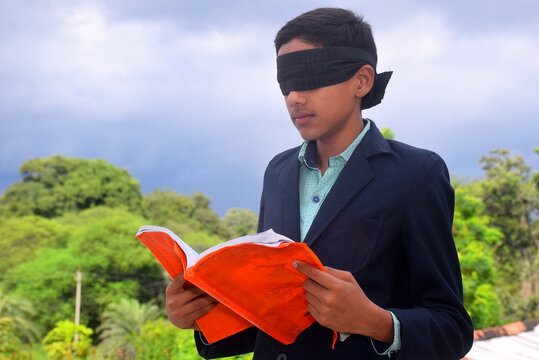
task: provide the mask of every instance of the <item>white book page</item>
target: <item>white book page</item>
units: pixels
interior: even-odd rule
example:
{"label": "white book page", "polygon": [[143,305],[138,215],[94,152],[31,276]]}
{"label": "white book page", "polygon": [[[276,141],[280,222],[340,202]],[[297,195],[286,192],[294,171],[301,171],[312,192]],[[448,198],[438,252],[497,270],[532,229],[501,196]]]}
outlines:
{"label": "white book page", "polygon": [[143,225],[138,231],[137,236],[140,234],[150,232],[162,232],[168,234],[180,247],[186,255],[187,263],[186,268],[192,266],[197,262],[199,258],[199,254],[182,240],[178,236],[168,229],[163,227],[148,225]]}
{"label": "white book page", "polygon": [[214,246],[206,250],[199,255],[200,260],[206,255],[213,252],[223,248],[237,245],[245,243],[260,244],[265,246],[276,247],[281,243],[294,242],[294,241],[282,235],[276,233],[271,229],[267,230],[267,231],[255,234],[248,235],[238,238],[224,242],[220,244]]}

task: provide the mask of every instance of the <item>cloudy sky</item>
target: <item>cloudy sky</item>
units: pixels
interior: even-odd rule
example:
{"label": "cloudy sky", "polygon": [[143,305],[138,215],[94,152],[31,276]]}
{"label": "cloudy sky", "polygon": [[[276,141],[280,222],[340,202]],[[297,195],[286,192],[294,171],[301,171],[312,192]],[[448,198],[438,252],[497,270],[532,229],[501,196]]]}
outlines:
{"label": "cloudy sky", "polygon": [[0,0],[0,194],[20,178],[18,167],[29,158],[60,155],[93,159],[100,158],[127,169],[139,180],[144,194],[157,189],[172,189],[185,195],[200,190],[212,198],[214,208],[223,216],[227,209],[241,207],[257,211],[264,167],[275,154],[302,142],[290,121],[275,78],[274,35],[285,22],[303,12],[321,6],[340,6],[356,11],[372,24],[379,54],[378,71],[395,71],[382,105],[365,111],[363,115],[394,131],[398,140],[438,152],[446,161],[451,173],[461,177],[480,178],[482,171],[477,159],[495,148],[506,148],[524,157],[533,168],[539,168],[539,156],[533,154],[533,146],[539,146],[539,2],[535,0],[475,0],[459,1],[395,0],[335,1],[291,0],[266,1],[100,0],[88,1],[58,0]]}

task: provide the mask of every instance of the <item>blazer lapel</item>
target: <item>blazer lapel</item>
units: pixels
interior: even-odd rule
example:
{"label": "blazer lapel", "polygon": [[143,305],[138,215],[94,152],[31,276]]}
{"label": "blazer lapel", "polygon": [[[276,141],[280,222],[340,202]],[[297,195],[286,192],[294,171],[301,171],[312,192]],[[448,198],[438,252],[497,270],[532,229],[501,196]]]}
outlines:
{"label": "blazer lapel", "polygon": [[371,127],[350,158],[324,201],[311,226],[305,238],[304,242],[310,246],[316,241],[324,230],[335,218],[342,210],[375,176],[368,160],[369,157],[380,153],[389,152],[389,145],[371,120]]}
{"label": "blazer lapel", "polygon": [[280,172],[278,188],[280,196],[280,208],[282,209],[281,220],[283,235],[287,236],[294,241],[300,241],[300,229],[299,206],[299,161],[297,155],[284,163]]}

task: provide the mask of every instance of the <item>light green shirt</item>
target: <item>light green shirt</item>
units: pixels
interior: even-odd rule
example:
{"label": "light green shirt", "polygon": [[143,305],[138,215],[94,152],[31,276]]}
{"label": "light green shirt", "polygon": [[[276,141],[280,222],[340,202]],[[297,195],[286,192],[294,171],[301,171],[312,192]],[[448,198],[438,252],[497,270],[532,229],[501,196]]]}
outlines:
{"label": "light green shirt", "polygon": [[315,141],[305,141],[302,146],[298,158],[301,164],[300,168],[299,183],[300,223],[300,233],[302,243],[314,219],[327,195],[354,151],[365,135],[370,128],[370,121],[367,119],[363,130],[353,142],[340,154],[329,159],[329,166],[323,176],[318,167],[316,153],[316,145]]}

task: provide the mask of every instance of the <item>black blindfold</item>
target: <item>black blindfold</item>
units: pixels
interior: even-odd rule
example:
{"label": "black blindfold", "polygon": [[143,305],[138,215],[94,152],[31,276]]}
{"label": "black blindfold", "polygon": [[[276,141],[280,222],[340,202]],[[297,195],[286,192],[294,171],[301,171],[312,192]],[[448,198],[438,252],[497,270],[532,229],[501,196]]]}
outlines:
{"label": "black blindfold", "polygon": [[292,91],[304,91],[334,85],[349,80],[364,65],[371,65],[375,71],[375,80],[372,88],[368,94],[362,98],[361,109],[367,109],[380,103],[383,98],[386,87],[393,72],[386,72],[376,75],[376,63],[373,57],[367,52],[358,48],[346,47],[323,47],[288,53],[277,57],[277,77],[283,96]]}

